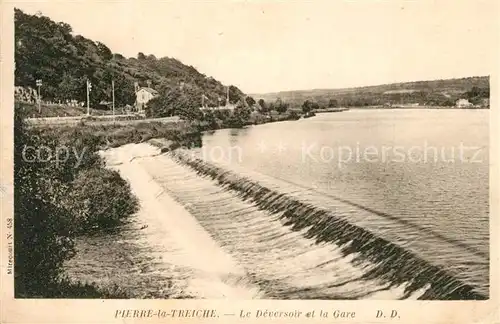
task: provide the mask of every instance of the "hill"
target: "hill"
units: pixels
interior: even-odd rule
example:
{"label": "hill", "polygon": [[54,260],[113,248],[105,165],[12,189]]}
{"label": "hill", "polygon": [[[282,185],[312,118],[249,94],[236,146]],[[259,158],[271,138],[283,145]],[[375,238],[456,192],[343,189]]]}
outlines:
{"label": "hill", "polygon": [[405,104],[419,103],[420,105],[437,106],[449,106],[454,105],[456,100],[460,98],[465,98],[478,103],[481,99],[489,98],[489,77],[486,76],[455,79],[426,81],[408,82],[351,88],[337,89],[320,89],[289,91],[261,94],[252,94],[257,99],[262,99],[266,101],[274,101],[279,98],[284,101],[288,102],[293,106],[300,106],[306,100],[316,101],[319,105],[324,107],[329,106],[367,106]]}
{"label": "hill", "polygon": [[[36,80],[40,78],[43,82],[41,90],[43,100],[55,102],[66,102],[71,99],[80,102],[86,102],[86,82],[88,78],[92,85],[90,100],[91,106],[96,107],[99,103],[112,101],[112,79],[115,83],[115,98],[117,107],[134,104],[135,100],[134,82],[141,86],[149,85],[157,90],[161,97],[169,93],[179,93],[180,89],[183,95],[182,102],[177,102],[177,97],[169,101],[173,108],[182,104],[184,108],[200,107],[202,94],[206,96],[205,102],[211,105],[218,105],[219,98],[225,98],[227,89],[222,83],[197,71],[194,67],[186,65],[174,58],[165,57],[159,58],[139,52],[137,57],[125,58],[122,54],[114,53],[103,43],[91,40],[79,35],[74,35],[71,26],[63,22],[55,22],[43,15],[29,15],[15,8],[15,86],[28,89],[36,87]],[[232,103],[238,102],[245,94],[235,86],[229,86],[229,96]]]}

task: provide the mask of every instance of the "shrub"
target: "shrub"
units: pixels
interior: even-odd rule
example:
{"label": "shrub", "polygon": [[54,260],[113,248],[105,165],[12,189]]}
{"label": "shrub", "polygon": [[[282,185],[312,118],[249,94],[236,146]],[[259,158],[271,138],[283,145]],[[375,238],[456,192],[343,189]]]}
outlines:
{"label": "shrub", "polygon": [[138,201],[131,193],[129,184],[124,180],[120,176],[117,172],[101,168],[82,170],[71,184],[71,188],[67,196],[64,200],[65,204],[75,218],[75,222],[78,226],[77,231],[82,231],[100,229],[108,229],[119,224],[123,219],[136,212],[138,208]]}
{"label": "shrub", "polygon": [[14,227],[15,233],[14,253],[15,293],[16,297],[23,297],[41,294],[52,283],[58,280],[63,262],[74,254],[74,244],[70,237],[69,221],[71,218],[66,210],[55,203],[53,197],[48,196],[45,188],[52,182],[56,188],[57,179],[51,179],[46,170],[46,162],[27,162],[22,155],[22,151],[25,144],[35,146],[39,144],[34,136],[29,136],[22,121],[22,117],[16,114],[14,129]]}

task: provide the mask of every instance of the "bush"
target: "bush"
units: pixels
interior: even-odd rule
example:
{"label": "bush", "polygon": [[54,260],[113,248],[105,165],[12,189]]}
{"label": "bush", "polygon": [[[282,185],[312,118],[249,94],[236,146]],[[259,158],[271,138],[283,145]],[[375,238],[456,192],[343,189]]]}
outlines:
{"label": "bush", "polygon": [[14,132],[14,227],[15,233],[14,252],[15,293],[16,297],[23,297],[42,293],[52,283],[58,280],[63,262],[74,255],[74,245],[70,235],[69,222],[71,218],[68,211],[58,205],[47,193],[45,188],[52,183],[57,187],[58,179],[52,179],[46,171],[47,163],[43,162],[27,162],[22,155],[24,145],[39,145],[35,137],[28,134],[22,121],[22,117],[16,114]]}
{"label": "bush", "polygon": [[77,232],[100,229],[108,229],[117,225],[125,218],[138,210],[138,201],[131,193],[129,184],[119,176],[118,172],[100,168],[81,171],[72,183],[68,195],[64,200],[64,203],[75,219],[75,224],[78,224]]}

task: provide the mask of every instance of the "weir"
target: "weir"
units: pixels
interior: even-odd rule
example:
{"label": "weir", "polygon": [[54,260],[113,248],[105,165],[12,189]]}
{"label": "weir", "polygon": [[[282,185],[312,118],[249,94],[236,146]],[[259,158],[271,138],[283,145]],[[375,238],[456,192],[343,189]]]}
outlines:
{"label": "weir", "polygon": [[[372,265],[366,268],[358,280],[367,281],[381,281],[386,283],[391,287],[405,286],[403,298],[407,298],[415,292],[421,290],[426,290],[418,299],[429,299],[452,300],[473,299],[480,300],[487,299],[486,295],[478,291],[477,287],[465,283],[448,271],[425,260],[419,256],[403,248],[396,244],[342,218],[336,216],[334,212],[304,202],[297,198],[266,187],[257,182],[206,161],[197,158],[185,150],[176,150],[166,154],[182,165],[187,165],[203,177],[207,177],[215,181],[222,187],[234,193],[242,200],[250,202],[261,210],[268,212],[270,219],[279,218],[285,226],[296,232],[300,232],[304,237],[315,241],[317,245],[328,243],[339,247],[341,254],[346,258],[351,257],[350,263],[360,266],[368,262]],[[332,284],[330,288],[347,284],[352,278],[345,282]],[[335,261],[330,259],[326,263]]]}
{"label": "weir", "polygon": [[[306,229],[295,231],[284,225],[279,216],[261,209],[252,202],[241,199],[235,191],[227,190],[209,177],[201,176],[188,166],[178,163],[168,155],[155,156],[134,159],[134,168],[140,168],[146,177],[161,187],[164,194],[173,198],[189,212],[189,216],[197,220],[198,224],[182,227],[183,235],[193,241],[198,241],[197,236],[199,225],[209,234],[223,251],[245,270],[245,275],[241,278],[245,283],[244,287],[259,286],[259,294],[253,298],[278,299],[397,299],[404,296],[404,290],[408,283],[397,286],[391,286],[378,280],[361,279],[365,271],[373,265],[362,261],[355,266],[351,262],[356,253],[344,257],[336,245],[327,243],[316,244],[314,240],[305,237]],[[407,297],[414,300],[423,293],[423,288]],[[158,214],[153,217],[168,217],[170,210],[164,209],[165,216]],[[166,254],[163,260],[168,261],[171,257]],[[167,248],[173,242],[165,242]]]}
{"label": "weir", "polygon": [[[257,298],[259,294],[258,287],[246,281],[247,274],[244,269],[240,266],[226,253],[219,246],[184,207],[171,198],[165,191],[140,164],[141,160],[158,156],[158,150],[151,146],[130,144],[100,153],[106,160],[107,166],[119,172],[121,176],[129,182],[133,192],[140,202],[140,210],[135,216],[135,221],[148,225],[140,229],[142,241],[135,241],[136,244],[146,244],[147,256],[151,263],[143,271],[148,272],[150,276],[161,274],[165,276],[169,276],[175,289],[182,292],[176,294],[172,294],[172,298],[190,296],[201,298],[241,298],[248,299]],[[164,282],[160,282],[157,289],[167,289]],[[137,291],[145,288],[136,287]]]}

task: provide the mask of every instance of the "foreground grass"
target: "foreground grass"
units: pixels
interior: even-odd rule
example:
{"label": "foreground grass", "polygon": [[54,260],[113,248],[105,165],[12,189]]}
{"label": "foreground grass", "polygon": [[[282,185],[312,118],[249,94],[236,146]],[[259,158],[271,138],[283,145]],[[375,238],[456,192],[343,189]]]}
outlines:
{"label": "foreground grass", "polygon": [[43,290],[28,294],[22,292],[17,294],[15,298],[48,298],[93,299],[128,299],[132,296],[126,291],[117,285],[106,287],[98,286],[95,284],[90,284],[77,282],[67,279],[63,279],[51,283],[45,286]]}
{"label": "foreground grass", "polygon": [[94,124],[81,122],[76,125],[61,125],[53,126],[47,125],[39,129],[40,134],[45,137],[58,138],[58,144],[63,145],[77,147],[82,147],[84,144],[94,152],[101,149],[112,148],[131,143],[138,143],[145,142],[154,138],[165,138],[175,142],[183,146],[188,146],[199,142],[200,138],[200,127],[177,123],[167,124],[159,122],[146,122],[133,125],[103,124]]}

